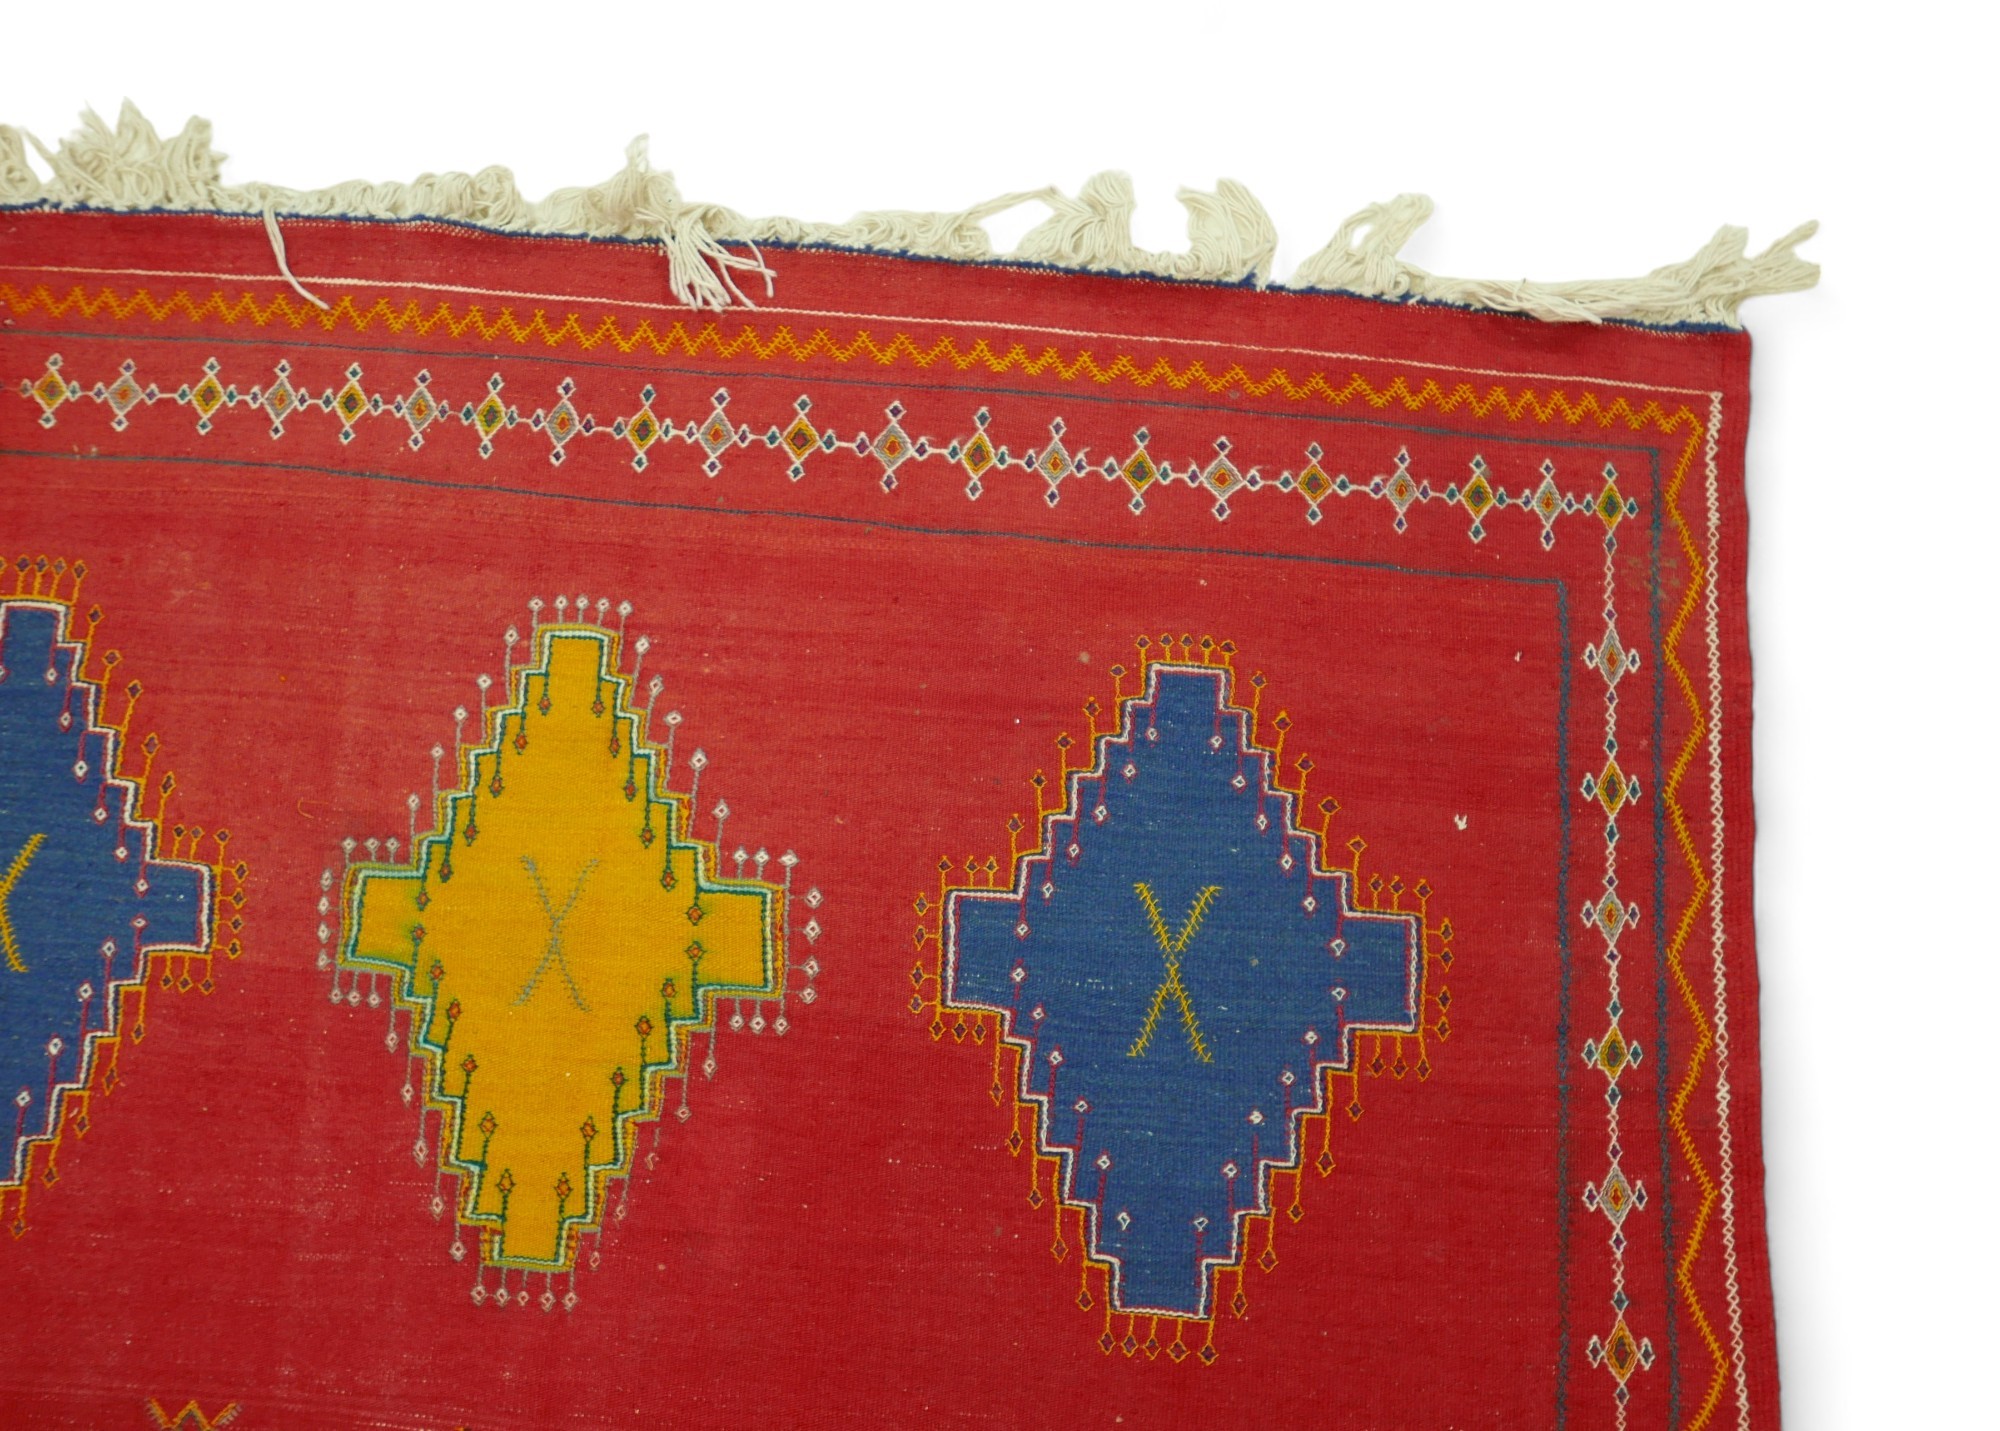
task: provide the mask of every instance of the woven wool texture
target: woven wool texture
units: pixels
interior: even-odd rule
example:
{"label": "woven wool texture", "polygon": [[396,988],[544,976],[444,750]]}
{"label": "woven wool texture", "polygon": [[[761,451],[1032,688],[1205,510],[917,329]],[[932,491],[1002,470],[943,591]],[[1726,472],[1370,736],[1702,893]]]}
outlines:
{"label": "woven wool texture", "polygon": [[[206,1427],[1050,1424],[1767,1428],[1779,1414],[1760,1167],[1743,483],[1749,339],[1728,326],[1580,323],[1382,298],[812,247],[764,247],[753,306],[685,307],[657,243],[322,215],[71,211],[34,194],[0,215],[0,1063],[18,1117],[0,1179],[8,1424]],[[716,223],[675,264],[751,252]]]}

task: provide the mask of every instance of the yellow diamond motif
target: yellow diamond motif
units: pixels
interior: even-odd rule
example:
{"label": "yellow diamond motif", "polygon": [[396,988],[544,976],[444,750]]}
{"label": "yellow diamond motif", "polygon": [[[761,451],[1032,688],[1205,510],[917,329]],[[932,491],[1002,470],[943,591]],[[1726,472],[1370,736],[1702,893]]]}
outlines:
{"label": "yellow diamond motif", "polygon": [[46,411],[51,412],[65,400],[68,394],[68,389],[58,373],[52,369],[45,373],[34,388],[35,395]]}
{"label": "yellow diamond motif", "polygon": [[1485,512],[1493,506],[1495,499],[1491,488],[1483,476],[1475,476],[1462,491],[1460,500],[1475,520],[1482,518]]}
{"label": "yellow diamond motif", "polygon": [[1603,1357],[1613,1374],[1622,1382],[1628,1379],[1639,1363],[1639,1351],[1629,1330],[1621,1319],[1615,1327],[1604,1348]]}
{"label": "yellow diamond motif", "polygon": [[819,433],[801,416],[792,425],[785,435],[783,441],[796,457],[802,457],[819,443]]}
{"label": "yellow diamond motif", "polygon": [[506,414],[504,407],[496,396],[489,396],[476,411],[475,419],[478,429],[483,437],[490,437],[504,421]]}
{"label": "yellow diamond motif", "polygon": [[510,704],[488,711],[481,742],[458,751],[455,788],[439,795],[433,832],[419,839],[408,863],[355,863],[344,882],[341,966],[388,974],[399,1002],[411,1010],[411,1050],[423,1058],[426,1105],[442,1114],[439,1156],[458,1180],[457,1217],[478,1229],[485,1264],[555,1271],[574,1266],[579,1235],[601,1225],[607,1180],[631,1173],[639,1124],[684,1097],[691,1034],[713,1034],[718,1003],[780,998],[785,978],[785,885],[722,874],[715,844],[690,837],[691,797],[665,790],[663,756],[649,741],[618,664],[618,633],[588,625],[545,625],[536,632],[534,661],[509,673]]}
{"label": "yellow diamond motif", "polygon": [[1122,475],[1135,493],[1141,493],[1158,478],[1157,468],[1147,453],[1142,450],[1134,453],[1122,469]]}
{"label": "yellow diamond motif", "polygon": [[1608,481],[1595,504],[1596,510],[1608,531],[1614,530],[1626,514],[1624,498],[1617,488],[1614,482]]}
{"label": "yellow diamond motif", "polygon": [[1614,818],[1632,793],[1632,786],[1615,762],[1612,758],[1597,781],[1597,798],[1603,806],[1609,817]]}

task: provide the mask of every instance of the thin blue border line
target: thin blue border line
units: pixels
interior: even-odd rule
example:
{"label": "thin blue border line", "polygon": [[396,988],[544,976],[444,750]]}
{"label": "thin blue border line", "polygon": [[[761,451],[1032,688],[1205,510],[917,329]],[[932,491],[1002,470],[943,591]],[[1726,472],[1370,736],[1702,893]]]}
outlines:
{"label": "thin blue border line", "polygon": [[1572,653],[1567,585],[1558,586],[1558,617],[1562,649],[1559,661],[1559,702],[1556,750],[1561,857],[1557,877],[1557,939],[1560,971],[1556,1048],[1558,1097],[1557,1198],[1559,1326],[1554,1427],[1559,1431],[1567,1425],[1567,1381],[1571,1352],[1571,1226],[1569,1150],[1570,1130],[1570,1030],[1573,989],[1573,952],[1570,935],[1568,874],[1572,852],[1571,803],[1567,786],[1569,767],[1569,721]]}
{"label": "thin blue border line", "polygon": [[1557,1025],[1558,1123],[1557,1129],[1558,1353],[1556,1364],[1556,1431],[1567,1425],[1567,1376],[1571,1342],[1569,1147],[1570,1084],[1569,1051],[1573,952],[1567,911],[1569,867],[1573,856],[1571,811],[1567,788],[1572,644],[1567,580],[1559,576],[1532,577],[1423,568],[1314,555],[1114,542],[1040,534],[930,527],[864,518],[758,509],[726,508],[628,498],[557,493],[298,464],[200,457],[46,451],[0,448],[0,457],[285,471],[433,490],[487,493],[644,510],[663,510],[760,519],[780,519],[920,535],[935,535],[1084,549],[1245,558],[1432,578],[1552,588],[1556,595],[1559,633],[1556,795],[1560,826],[1556,892],[1556,932],[1560,971]]}
{"label": "thin blue border line", "polygon": [[1662,588],[1659,576],[1665,507],[1658,450],[1651,458],[1654,499],[1650,522],[1651,572],[1648,597],[1651,648],[1654,653],[1652,745],[1653,832],[1655,856],[1654,900],[1655,986],[1656,1009],[1654,1050],[1661,1189],[1668,1360],[1668,1427],[1677,1427],[1681,1418],[1681,1373],[1677,1313],[1678,1284],[1676,1278],[1678,1250],[1675,1246],[1671,1135],[1668,1115],[1670,1072],[1668,1024],[1666,802],[1664,788],[1664,755],[1666,694]]}
{"label": "thin blue border line", "polygon": [[425,478],[312,465],[186,455],[155,455],[3,448],[0,457],[134,464],[273,470],[437,490],[578,502],[593,505],[770,520],[795,520],[922,535],[1016,541],[1075,548],[1183,555],[1242,557],[1299,564],[1314,564],[1442,579],[1498,582],[1513,585],[1566,587],[1565,578],[1470,572],[1307,554],[1088,539],[1034,533],[931,526],[859,517],[762,508],[730,507],[595,494],[544,491],[531,488]]}

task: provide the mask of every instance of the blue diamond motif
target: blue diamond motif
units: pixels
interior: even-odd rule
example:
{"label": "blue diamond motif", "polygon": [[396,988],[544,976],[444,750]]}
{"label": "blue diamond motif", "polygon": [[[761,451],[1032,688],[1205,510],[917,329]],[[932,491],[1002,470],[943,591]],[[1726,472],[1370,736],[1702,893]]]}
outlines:
{"label": "blue diamond motif", "polygon": [[67,607],[23,598],[0,602],[0,881],[0,926],[6,958],[0,960],[0,1094],[15,1105],[21,1133],[0,1162],[0,1184],[23,1175],[26,1142],[50,1135],[54,1090],[78,1083],[87,1068],[87,1036],[109,1031],[116,1001],[106,985],[142,976],[145,951],[160,948],[204,949],[208,940],[209,874],[204,868],[157,859],[152,830],[131,807],[132,786],[116,778],[118,734],[103,726],[100,688],[80,670],[82,647],[66,641]]}
{"label": "blue diamond motif", "polygon": [[1268,1207],[1270,1168],[1299,1162],[1299,1117],[1322,1108],[1323,1071],[1351,1068],[1355,1031],[1414,1032],[1420,1000],[1423,941],[1419,915],[1357,909],[1348,873],[1323,867],[1317,836],[1297,829],[1293,795],[1273,788],[1270,754],[1256,743],[1248,712],[1230,702],[1232,674],[1224,667],[1153,663],[1143,693],[1124,702],[1122,730],[1098,737],[1095,767],[1068,775],[1066,808],[1045,818],[1041,851],[1018,862],[1013,889],[953,889],[944,916],[943,1002],[1000,1013],[1008,1037],[1022,1049],[1020,1098],[1038,1104],[1041,1150],[1061,1160],[1064,1198],[1085,1208],[1092,1256],[1110,1263],[1116,1308],[1190,1318],[1210,1315],[1211,1269],[1242,1257],[1244,1217]]}

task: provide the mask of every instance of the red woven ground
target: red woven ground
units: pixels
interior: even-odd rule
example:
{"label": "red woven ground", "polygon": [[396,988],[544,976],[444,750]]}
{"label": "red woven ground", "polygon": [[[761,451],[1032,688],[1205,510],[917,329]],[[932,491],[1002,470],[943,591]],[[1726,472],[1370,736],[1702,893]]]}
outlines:
{"label": "red woven ground", "polygon": [[[76,560],[179,780],[178,816],[229,829],[251,876],[241,959],[216,963],[215,992],[157,998],[147,1032],[0,1250],[11,1328],[0,1349],[0,1419],[11,1425],[141,1426],[190,1402],[241,1427],[851,1424],[1717,1427],[1777,1424],[1777,1387],[1760,1184],[1742,474],[1749,346],[1742,334],[1590,329],[1362,301],[830,253],[780,252],[774,304],[709,320],[671,307],[660,258],[647,247],[499,237],[429,226],[288,222],[291,264],[338,308],[323,316],[274,278],[261,223],[210,217],[0,214],[0,549]],[[1366,837],[1361,873],[1427,880],[1454,928],[1450,1023],[1428,1075],[1362,1077],[1363,1118],[1336,1120],[1334,1174],[1304,1178],[1303,1218],[1274,1232],[1275,1268],[1245,1272],[1246,1313],[1218,1317],[1215,1364],[1100,1348],[1104,1309],[1085,1312],[988,1090],[990,1058],[909,1011],[914,895],[937,890],[937,860],[1008,855],[1006,826],[1119,663],[1162,633],[1229,640],[1291,718],[1286,760],[1312,753],[1311,795],[1339,798],[1331,838]],[[744,840],[792,848],[825,896],[822,995],[785,1037],[723,1036],[722,1070],[634,1188],[571,1312],[471,1304],[472,1270],[448,1258],[378,1015],[331,1006],[314,959],[318,879],[344,835],[389,834],[531,596],[628,599]],[[1578,913],[1604,894],[1606,809],[1580,789],[1605,769],[1606,685],[1583,652],[1604,638],[1607,590],[1638,667],[1616,687],[1617,762],[1641,787],[1618,821],[1619,891],[1641,914],[1619,941],[1621,1029],[1645,1054],[1618,1077],[1619,1167],[1647,1196],[1622,1222],[1623,1321],[1651,1358],[1621,1378],[1590,1347],[1615,1329],[1613,1222],[1584,1195],[1607,1176],[1607,1079],[1581,1052],[1610,1023],[1604,939]],[[852,440],[883,433],[891,403],[908,438],[1003,445],[1125,459],[1143,428],[1155,461],[1259,470],[1219,521],[1212,493],[1103,478],[993,469],[972,501],[965,466],[935,452],[895,470]],[[452,409],[413,451],[404,418],[292,412],[225,406],[205,434],[177,394],[210,360],[245,393],[285,362],[298,389],[407,396],[421,371]],[[700,449],[582,434],[562,448],[524,419],[555,406],[564,379],[598,427],[637,411],[648,383],[661,420],[703,423],[718,387],[754,438],[706,475]],[[1638,511],[1608,528],[1598,514],[1495,510],[1474,542],[1463,489],[1478,457],[1498,487],[1597,499],[1607,462]],[[1306,497],[1275,487],[1318,443],[1325,473],[1431,483],[1398,532],[1390,494]],[[797,481],[762,434],[791,424],[799,397],[846,448],[810,454]],[[458,406],[482,402],[495,375],[521,416],[484,457]],[[125,415],[91,394],[126,364],[160,395]],[[81,393],[47,409],[31,392],[54,356]]]}

